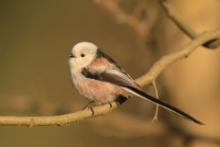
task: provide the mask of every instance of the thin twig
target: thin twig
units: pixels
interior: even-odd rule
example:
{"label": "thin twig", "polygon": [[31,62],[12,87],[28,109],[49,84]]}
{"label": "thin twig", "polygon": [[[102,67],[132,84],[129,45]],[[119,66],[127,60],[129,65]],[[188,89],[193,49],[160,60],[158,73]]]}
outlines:
{"label": "thin twig", "polygon": [[[199,34],[193,30],[190,26],[186,24],[184,20],[183,20],[181,16],[178,15],[178,14],[172,5],[165,1],[161,1],[161,6],[163,7],[166,12],[168,16],[178,27],[181,31],[182,31],[188,36],[192,39],[196,38]],[[220,45],[220,38],[217,38],[213,39],[209,41],[204,43],[203,46],[207,48],[214,49],[218,48]]]}
{"label": "thin twig", "polygon": [[[158,121],[159,109],[159,104],[156,105],[156,106],[154,115],[152,120],[153,122],[157,122]],[[156,80],[153,80],[152,82],[153,90],[154,88],[155,97],[159,99],[159,95],[158,90],[156,83]]]}
{"label": "thin twig", "polygon": [[[117,102],[111,102],[111,107],[107,104],[101,106],[97,106],[93,108],[94,114],[89,109],[68,114],[55,116],[37,116],[33,117],[13,116],[0,116],[0,125],[7,125],[28,126],[32,127],[34,126],[55,125],[62,125],[74,122],[96,116],[102,115],[107,113],[113,110],[119,106]],[[143,86],[147,85],[151,83],[153,79],[156,79],[161,72],[166,69],[170,65],[185,57],[189,56],[196,48],[209,41],[218,37],[220,37],[220,30],[219,30],[211,32],[205,33],[199,36],[192,41],[182,49],[179,51],[175,53],[170,54],[163,57],[157,62],[154,64],[147,74],[144,75],[137,79],[136,81],[139,85]]]}

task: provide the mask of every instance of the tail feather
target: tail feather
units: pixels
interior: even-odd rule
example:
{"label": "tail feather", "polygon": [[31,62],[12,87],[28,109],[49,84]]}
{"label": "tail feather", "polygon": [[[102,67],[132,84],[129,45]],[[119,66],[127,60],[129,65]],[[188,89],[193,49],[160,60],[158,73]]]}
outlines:
{"label": "tail feather", "polygon": [[198,120],[190,115],[179,109],[173,106],[158,99],[145,93],[143,90],[132,87],[127,87],[125,88],[128,92],[132,93],[132,94],[137,96],[146,100],[148,100],[156,104],[158,104],[165,109],[166,109],[173,112],[178,115],[195,123],[200,125],[204,125],[204,123]]}

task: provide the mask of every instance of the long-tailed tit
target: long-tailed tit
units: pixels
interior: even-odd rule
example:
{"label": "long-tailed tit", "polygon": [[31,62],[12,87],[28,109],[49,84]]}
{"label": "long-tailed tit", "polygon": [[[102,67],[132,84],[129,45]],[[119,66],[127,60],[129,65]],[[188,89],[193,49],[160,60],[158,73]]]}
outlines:
{"label": "long-tailed tit", "polygon": [[156,98],[145,93],[126,72],[119,66],[116,63],[111,57],[100,51],[96,45],[92,43],[88,42],[80,42],[75,45],[72,49],[71,53],[69,57],[69,63],[72,81],[79,93],[84,96],[90,100],[100,104],[108,103],[116,100],[121,97],[126,98],[133,95],[156,104],[159,104],[162,108],[166,109],[195,123],[200,124],[204,124],[190,115],[175,107]]}

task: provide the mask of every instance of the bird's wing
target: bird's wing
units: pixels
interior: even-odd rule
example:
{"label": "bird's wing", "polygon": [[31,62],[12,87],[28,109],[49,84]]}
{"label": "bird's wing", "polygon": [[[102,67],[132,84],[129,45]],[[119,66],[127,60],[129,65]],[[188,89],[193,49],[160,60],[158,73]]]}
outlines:
{"label": "bird's wing", "polygon": [[128,76],[128,75],[121,72],[117,69],[113,69],[101,71],[97,70],[97,71],[93,69],[92,70],[88,68],[84,68],[82,71],[82,73],[85,77],[102,81],[108,82],[119,86],[126,87],[127,87],[127,86],[136,88],[140,89],[138,85],[136,84],[134,80],[129,77],[131,76]]}
{"label": "bird's wing", "polygon": [[88,70],[90,69],[84,68],[82,71],[82,73],[85,77],[98,80],[107,82],[120,86],[125,90],[132,94],[137,96],[145,100],[147,100],[159,105],[164,108],[175,113],[176,114],[185,118],[198,124],[203,124],[203,123],[186,113],[179,109],[154,97],[147,94],[136,84],[134,80],[133,80],[126,74],[122,73],[119,69],[110,69],[102,71]]}

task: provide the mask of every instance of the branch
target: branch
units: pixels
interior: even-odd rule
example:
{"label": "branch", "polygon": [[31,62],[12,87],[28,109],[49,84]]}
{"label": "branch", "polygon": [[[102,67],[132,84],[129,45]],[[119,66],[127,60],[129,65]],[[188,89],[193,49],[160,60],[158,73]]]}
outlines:
{"label": "branch", "polygon": [[140,7],[135,7],[133,14],[127,14],[119,5],[117,0],[92,0],[93,3],[104,9],[115,17],[119,22],[124,23],[125,23],[134,30],[134,32],[138,35],[140,39],[145,39],[147,34],[146,31],[146,26],[145,22],[141,20],[137,17],[135,16],[140,15],[137,9],[140,9]]}
{"label": "branch", "polygon": [[180,50],[176,52],[162,57],[158,62],[154,63],[153,67],[150,69],[148,73],[138,78],[137,81],[141,86],[150,84],[153,80],[157,78],[161,72],[167,68],[167,67],[181,59],[188,57],[196,48],[210,41],[219,37],[220,37],[220,28],[219,30],[205,33],[202,34],[197,37]]}
{"label": "branch", "polygon": [[0,116],[0,125],[12,125],[27,126],[31,127],[36,126],[42,126],[55,125],[62,126],[62,125],[74,122],[88,118],[105,114],[117,108],[118,104],[117,102],[113,102],[112,101],[111,106],[108,104],[103,105],[94,107],[91,111],[91,109],[87,109],[85,110],[67,114],[54,116],[29,116],[25,117],[15,116]]}
{"label": "branch", "polygon": [[[57,125],[62,125],[75,122],[81,120],[87,119],[88,118],[105,114],[117,108],[120,105],[116,102],[110,102],[111,105],[107,104],[101,106],[97,106],[93,108],[93,112],[89,109],[84,110],[73,113],[55,116],[36,116],[31,117],[13,116],[0,116],[0,125],[8,125],[29,126],[31,127],[36,126]],[[207,42],[216,38],[220,37],[220,30],[204,33],[193,40],[189,43],[183,48],[179,51],[175,53],[172,53],[163,57],[158,61],[154,64],[147,74],[144,75],[137,79],[136,81],[139,85],[144,86],[149,84],[155,79],[159,76],[159,74],[169,66],[174,63],[181,59],[188,56],[198,47]],[[93,113],[94,110],[94,115]]]}
{"label": "branch", "polygon": [[[173,7],[172,5],[165,1],[161,1],[161,6],[163,7],[167,14],[170,19],[177,25],[179,29],[192,39],[196,38],[199,34],[192,29],[191,27],[186,24],[182,18],[181,18]],[[220,38],[217,38],[213,39],[209,41],[204,43],[203,46],[207,48],[214,49],[218,48],[220,45]]]}

